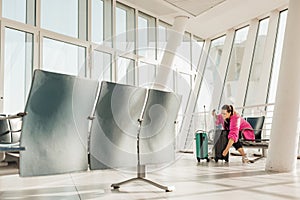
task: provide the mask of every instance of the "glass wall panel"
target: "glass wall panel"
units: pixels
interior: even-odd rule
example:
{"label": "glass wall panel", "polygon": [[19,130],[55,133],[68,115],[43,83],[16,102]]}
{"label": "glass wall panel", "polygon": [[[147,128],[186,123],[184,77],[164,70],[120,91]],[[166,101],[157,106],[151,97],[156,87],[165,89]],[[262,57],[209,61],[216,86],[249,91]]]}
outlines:
{"label": "glass wall panel", "polygon": [[[275,103],[276,91],[278,83],[278,79],[280,68],[280,67],[282,52],[284,37],[285,30],[288,11],[287,10],[280,13],[280,17],[278,27],[276,42],[275,49],[273,57],[272,69],[271,78],[269,85],[269,90],[268,94],[267,103],[271,104]],[[265,122],[266,134],[267,136],[268,134],[269,136],[272,123],[273,112],[274,110],[274,105],[271,105],[267,107],[267,114]]]}
{"label": "glass wall panel", "polygon": [[93,51],[93,61],[92,78],[93,79],[101,81],[111,81],[111,70],[112,58],[111,54],[106,53],[98,51]]}
{"label": "glass wall panel", "polygon": [[41,0],[41,27],[52,31],[70,36],[78,38],[79,34],[79,5],[78,0]]}
{"label": "glass wall panel", "polygon": [[286,24],[287,15],[288,11],[285,11],[280,13],[279,27],[278,28],[276,41],[275,50],[273,58],[273,64],[272,68],[271,81],[269,89],[268,98],[268,103],[275,103],[276,92],[280,67],[282,52],[284,37],[285,30]]}
{"label": "glass wall panel", "polygon": [[153,84],[155,80],[156,66],[151,64],[143,63],[145,62],[140,62],[140,64],[138,68],[138,85],[141,87],[145,87],[150,88]]}
{"label": "glass wall panel", "polygon": [[98,43],[102,43],[104,38],[103,30],[104,14],[104,10],[103,12],[104,6],[104,4],[102,0],[92,0],[92,42]]}
{"label": "glass wall panel", "polygon": [[132,8],[124,6],[123,4],[117,3],[116,10],[116,48],[127,52],[133,52],[134,54],[135,46],[135,12]]}
{"label": "glass wall panel", "polygon": [[226,80],[224,85],[223,88],[222,96],[220,102],[220,106],[224,104],[234,104],[236,101],[236,96],[239,85],[238,86],[242,64],[244,53],[245,45],[247,38],[249,27],[250,26],[248,26],[241,29],[237,30],[235,34],[234,43],[232,48],[228,67],[226,75]]}
{"label": "glass wall panel", "polygon": [[135,83],[135,67],[134,60],[121,57],[120,56],[117,60],[117,82],[120,83],[132,85],[136,84]]}
{"label": "glass wall panel", "polygon": [[28,94],[32,76],[33,62],[33,34],[15,30],[9,28],[5,28],[5,34],[4,65],[4,113],[8,113],[10,114],[19,112],[24,111],[26,99]]}
{"label": "glass wall panel", "polygon": [[93,42],[107,46],[112,46],[112,1],[110,0],[92,0],[92,15],[91,19],[92,27],[92,42]]}
{"label": "glass wall panel", "polygon": [[203,79],[201,84],[197,99],[197,103],[196,105],[195,112],[203,112],[204,106],[205,104],[206,110],[218,109],[217,108],[218,105],[212,105],[212,99],[220,96],[222,89],[223,79],[220,73],[220,62],[222,55],[226,36],[222,36],[222,37],[212,40],[209,51],[207,60],[205,66],[205,70],[203,75]]}
{"label": "glass wall panel", "polygon": [[[183,67],[182,71],[183,70],[191,70],[191,34],[186,32],[185,32],[183,36],[182,42],[181,43],[177,50],[176,55],[176,57],[181,57],[181,59],[187,60],[185,61],[190,64],[181,67]],[[176,62],[175,60],[174,63]]]}
{"label": "glass wall panel", "polygon": [[138,17],[138,55],[141,56],[151,59],[156,59],[156,35],[155,22],[155,18],[146,15],[142,13],[140,13]]}
{"label": "glass wall panel", "polygon": [[177,94],[181,95],[182,99],[180,108],[179,113],[181,115],[185,113],[187,104],[188,102],[191,90],[191,85],[192,77],[190,74],[180,73],[181,72],[177,73],[176,80],[177,89],[176,92]]}
{"label": "glass wall panel", "polygon": [[83,77],[86,76],[85,63],[86,48],[67,43],[47,38],[43,38],[43,70],[72,75],[78,75]]}
{"label": "glass wall panel", "polygon": [[201,56],[204,43],[204,40],[198,37],[194,36],[192,40],[192,69],[197,70]]}
{"label": "glass wall panel", "polygon": [[158,30],[158,38],[157,51],[159,64],[162,60],[162,56],[163,57],[167,42],[167,41],[169,38],[170,34],[171,26],[165,23],[160,21],[159,23]]}
{"label": "glass wall panel", "polygon": [[[245,106],[264,104],[266,101],[267,94],[264,92],[259,92],[261,91],[265,91],[264,88],[268,87],[265,85],[263,85],[265,79],[269,79],[270,74],[269,73],[270,66],[264,66],[263,64],[266,40],[267,36],[269,20],[269,18],[260,21],[257,35],[253,58],[252,60],[252,64],[250,70],[250,76],[249,78],[247,91],[245,99]],[[244,110],[244,114],[248,112],[247,110]]]}
{"label": "glass wall panel", "polygon": [[2,13],[3,17],[7,18],[24,23],[32,25],[35,25],[35,0],[2,0]]}

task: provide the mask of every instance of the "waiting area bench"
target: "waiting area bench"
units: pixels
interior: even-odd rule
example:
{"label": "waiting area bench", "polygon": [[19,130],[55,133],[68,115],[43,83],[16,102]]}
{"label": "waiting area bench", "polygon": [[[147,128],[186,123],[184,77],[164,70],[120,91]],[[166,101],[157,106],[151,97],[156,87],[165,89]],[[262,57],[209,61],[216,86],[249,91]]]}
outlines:
{"label": "waiting area bench", "polygon": [[1,162],[5,160],[5,157],[6,153],[13,153],[23,151],[24,151],[26,147],[20,146],[20,139],[21,129],[15,129],[14,125],[12,121],[19,118],[21,120],[24,115],[25,117],[26,113],[19,113],[15,115],[7,115],[1,114],[0,117],[0,152],[4,154],[3,155]]}
{"label": "waiting area bench", "polygon": [[[268,149],[269,145],[269,139],[263,139],[262,136],[263,127],[265,119],[265,116],[261,116],[257,117],[245,117],[245,120],[249,122],[253,129],[255,136],[255,140],[246,140],[242,137],[241,136],[240,141],[244,147],[249,148],[254,148],[261,149],[262,151],[262,155],[255,159],[255,161],[264,157],[265,157],[265,149]],[[245,130],[247,129],[243,129],[241,133]],[[241,135],[243,135],[242,133]]]}

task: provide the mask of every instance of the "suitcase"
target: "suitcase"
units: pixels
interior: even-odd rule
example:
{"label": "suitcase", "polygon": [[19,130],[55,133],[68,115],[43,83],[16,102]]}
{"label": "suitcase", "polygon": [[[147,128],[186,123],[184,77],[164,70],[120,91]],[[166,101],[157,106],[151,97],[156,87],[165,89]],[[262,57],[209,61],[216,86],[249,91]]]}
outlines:
{"label": "suitcase", "polygon": [[208,163],[209,162],[208,151],[208,138],[206,133],[202,131],[198,131],[195,133],[196,145],[196,157],[198,162],[200,162],[201,159],[206,159]]}
{"label": "suitcase", "polygon": [[217,163],[219,159],[220,160],[225,160],[227,163],[229,160],[229,153],[225,156],[222,155],[223,150],[226,148],[228,141],[228,130],[217,130],[215,131],[214,144],[214,148],[213,146],[214,154],[214,158]]}

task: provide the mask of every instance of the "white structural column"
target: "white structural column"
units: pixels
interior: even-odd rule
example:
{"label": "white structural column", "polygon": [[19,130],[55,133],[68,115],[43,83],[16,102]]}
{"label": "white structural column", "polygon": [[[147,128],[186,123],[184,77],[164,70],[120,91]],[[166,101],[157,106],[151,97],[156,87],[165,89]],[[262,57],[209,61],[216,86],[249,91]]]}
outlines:
{"label": "white structural column", "polygon": [[266,165],[266,171],[290,172],[296,169],[296,159],[299,136],[297,132],[297,128],[299,116],[300,88],[300,80],[299,76],[300,72],[300,58],[299,54],[300,50],[300,28],[299,24],[300,18],[300,0],[290,0],[289,2],[287,22],[286,26],[282,57],[277,90],[271,133],[270,144]]}
{"label": "white structural column", "polygon": [[158,69],[154,85],[155,90],[156,89],[160,89],[165,90],[170,76],[172,72],[172,66],[175,55],[178,47],[180,46],[187,22],[189,18],[190,17],[184,16],[179,16],[175,17],[174,23],[172,27],[172,31],[170,32],[170,36],[167,42],[164,54],[160,65]]}

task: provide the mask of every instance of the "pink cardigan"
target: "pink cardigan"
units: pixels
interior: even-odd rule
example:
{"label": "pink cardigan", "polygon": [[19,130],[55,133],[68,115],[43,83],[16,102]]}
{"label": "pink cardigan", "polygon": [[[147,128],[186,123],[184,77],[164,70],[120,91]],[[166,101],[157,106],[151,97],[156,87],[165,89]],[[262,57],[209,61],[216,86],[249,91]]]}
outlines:
{"label": "pink cardigan", "polygon": [[[239,137],[239,131],[241,131],[244,129],[253,129],[249,123],[243,118],[237,114],[235,112],[230,118],[230,126],[229,130],[228,139],[230,139],[230,138],[234,140],[234,142],[237,142]],[[254,130],[244,130],[243,133],[244,138],[247,140],[255,140]],[[224,123],[224,119],[223,122],[223,126],[225,129]],[[218,119],[220,119],[219,117],[218,115]]]}

